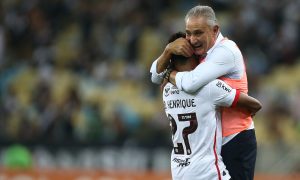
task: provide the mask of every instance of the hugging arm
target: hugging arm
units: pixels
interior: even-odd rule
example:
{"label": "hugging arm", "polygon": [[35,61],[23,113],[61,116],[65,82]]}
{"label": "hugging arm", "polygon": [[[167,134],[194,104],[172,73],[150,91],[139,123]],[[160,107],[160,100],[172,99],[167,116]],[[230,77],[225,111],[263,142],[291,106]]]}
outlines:
{"label": "hugging arm", "polygon": [[193,93],[205,85],[214,80],[225,75],[233,72],[237,67],[233,53],[227,48],[223,46],[221,46],[214,49],[214,53],[210,54],[203,63],[199,64],[195,69],[189,72],[180,72],[172,71],[170,77],[170,81],[172,84],[176,84],[177,88],[184,91],[188,93]]}
{"label": "hugging arm", "polygon": [[252,116],[254,116],[256,112],[258,112],[262,107],[261,103],[256,99],[244,93],[240,93],[240,95],[237,102],[236,106],[247,110],[251,115]]}
{"label": "hugging arm", "polygon": [[214,103],[218,106],[229,107],[238,108],[242,110],[245,114],[253,116],[258,111],[262,108],[262,106],[260,102],[256,99],[246,94],[239,91],[240,90],[233,89],[227,84],[223,81],[218,79],[209,83],[211,90],[209,95],[213,100],[214,98]]}
{"label": "hugging arm", "polygon": [[151,78],[152,82],[157,84],[161,84],[163,80],[163,73],[164,71],[167,67],[169,65],[172,54],[175,55],[181,55],[186,57],[190,57],[193,53],[193,50],[191,46],[188,41],[184,38],[179,38],[174,41],[169,43],[166,47],[161,55],[153,62],[150,70],[151,74]]}

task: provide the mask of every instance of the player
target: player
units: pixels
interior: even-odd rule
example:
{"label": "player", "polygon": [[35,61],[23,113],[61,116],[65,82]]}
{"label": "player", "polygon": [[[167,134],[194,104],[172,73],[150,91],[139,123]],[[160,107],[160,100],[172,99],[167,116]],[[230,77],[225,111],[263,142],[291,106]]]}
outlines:
{"label": "player", "polygon": [[[220,148],[222,144],[222,133],[220,121],[220,114],[218,111],[218,106],[240,106],[249,107],[254,114],[261,108],[260,102],[244,94],[240,94],[238,90],[233,89],[224,82],[220,80],[214,80],[193,94],[188,94],[183,91],[180,91],[177,87],[170,83],[165,86],[163,92],[163,99],[167,116],[170,121],[172,132],[172,138],[174,146],[171,157],[172,179],[207,180],[225,180],[230,179],[230,172],[227,171],[220,155]],[[190,58],[184,61],[184,57],[179,58],[175,56],[172,59],[175,68],[179,71],[187,71],[196,67],[199,64],[195,58]]]}
{"label": "player", "polygon": [[[172,179],[187,179],[192,180],[197,179],[202,180],[213,180],[230,179],[230,172],[227,171],[220,155],[220,149],[222,142],[220,115],[218,111],[218,106],[237,106],[250,108],[251,113],[256,113],[261,107],[260,103],[256,100],[244,94],[240,94],[238,90],[233,89],[224,82],[220,80],[214,80],[193,94],[188,94],[183,91],[180,91],[177,87],[170,83],[165,86],[163,92],[163,99],[166,113],[170,121],[172,132],[172,138],[174,146],[171,157],[171,161]],[[198,64],[197,58],[186,58],[182,56],[172,55],[172,63],[177,71],[188,71],[194,69]],[[173,38],[180,36],[178,32]]]}
{"label": "player", "polygon": [[[212,80],[219,78],[223,80],[232,87],[242,92],[247,93],[248,89],[246,72],[242,54],[236,44],[232,41],[222,36],[215,14],[212,8],[208,6],[197,6],[189,10],[185,18],[186,28],[186,38],[180,38],[168,44],[162,54],[152,65],[151,69],[152,77],[152,81],[156,83],[161,83],[165,74],[165,70],[170,60],[172,54],[189,57],[193,54],[199,55],[201,63],[193,70],[189,72],[168,71],[170,75],[169,81],[178,87],[178,89],[190,93],[194,93],[199,89]],[[253,122],[251,116],[244,112],[244,110],[239,108],[226,108],[222,110],[222,131],[223,139],[222,154],[224,161],[234,180],[252,180],[254,176],[255,163],[256,159],[257,146]]]}

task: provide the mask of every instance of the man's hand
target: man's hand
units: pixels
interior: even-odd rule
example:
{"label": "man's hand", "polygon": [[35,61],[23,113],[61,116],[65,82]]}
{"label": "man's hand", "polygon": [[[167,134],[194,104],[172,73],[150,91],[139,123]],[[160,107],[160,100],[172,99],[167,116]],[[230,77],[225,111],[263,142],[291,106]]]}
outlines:
{"label": "man's hand", "polygon": [[187,57],[193,56],[194,50],[188,41],[184,38],[179,38],[174,41],[170,43],[167,45],[165,50],[168,54],[181,55]]}
{"label": "man's hand", "polygon": [[168,44],[161,55],[159,57],[157,60],[157,68],[156,66],[157,73],[160,73],[164,71],[167,67],[173,54],[174,55],[181,55],[186,57],[190,57],[193,55],[194,51],[192,47],[188,41],[184,38],[179,38],[174,41]]}

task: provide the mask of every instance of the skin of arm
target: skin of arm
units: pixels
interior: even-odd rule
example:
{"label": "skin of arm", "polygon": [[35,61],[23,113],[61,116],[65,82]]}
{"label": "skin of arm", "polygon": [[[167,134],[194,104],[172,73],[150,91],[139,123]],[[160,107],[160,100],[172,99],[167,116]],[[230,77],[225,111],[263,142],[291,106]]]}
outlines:
{"label": "skin of arm", "polygon": [[177,72],[176,70],[173,70],[170,75],[169,80],[169,82],[173,84],[174,85],[176,85],[176,80],[175,79]]}
{"label": "skin of arm", "polygon": [[169,63],[171,57],[171,53],[166,49],[165,49],[162,54],[158,57],[157,61],[157,65],[156,67],[157,73],[160,73],[164,71],[167,67]]}
{"label": "skin of arm", "polygon": [[262,107],[261,103],[256,99],[244,93],[240,93],[240,95],[237,103],[236,106],[247,110],[251,115],[252,116],[254,116],[256,112],[258,112]]}
{"label": "skin of arm", "polygon": [[[233,89],[227,84],[223,81],[218,79],[211,82],[209,84],[211,88],[210,94],[208,96],[212,99],[214,99],[215,105],[224,107],[225,108],[233,108],[237,109],[241,112],[247,117],[248,116],[254,116],[256,112],[258,112],[262,107],[261,103],[256,99],[244,93],[239,90]],[[231,104],[223,103],[229,101],[232,100]],[[226,92],[224,94],[224,91],[228,91]],[[235,90],[233,91],[230,90]],[[233,99],[230,98],[235,98]]]}

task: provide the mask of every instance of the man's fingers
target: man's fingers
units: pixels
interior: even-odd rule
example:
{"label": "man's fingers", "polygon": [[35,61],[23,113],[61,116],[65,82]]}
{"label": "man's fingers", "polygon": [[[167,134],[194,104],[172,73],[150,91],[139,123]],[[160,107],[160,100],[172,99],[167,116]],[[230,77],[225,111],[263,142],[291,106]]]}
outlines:
{"label": "man's fingers", "polygon": [[194,50],[190,43],[186,40],[185,41],[184,49],[185,47],[187,51],[189,56],[187,57],[190,57],[194,52]]}
{"label": "man's fingers", "polygon": [[182,55],[186,57],[191,57],[193,54],[193,50],[188,46],[183,46],[182,49]]}
{"label": "man's fingers", "polygon": [[194,52],[194,51],[192,47],[189,42],[185,39],[184,38],[180,38],[174,41],[175,42],[170,43],[170,49],[172,49],[172,53],[176,55],[182,55],[186,57],[191,57]]}

